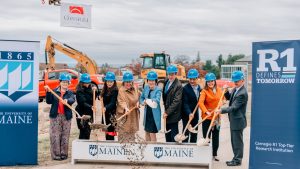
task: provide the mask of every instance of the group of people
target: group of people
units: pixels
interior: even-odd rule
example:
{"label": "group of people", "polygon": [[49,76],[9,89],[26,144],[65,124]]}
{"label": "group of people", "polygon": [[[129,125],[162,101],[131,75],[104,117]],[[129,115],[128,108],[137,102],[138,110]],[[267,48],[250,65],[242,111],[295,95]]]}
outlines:
{"label": "group of people", "polygon": [[[234,156],[232,160],[227,162],[227,166],[234,166],[241,165],[243,154],[243,130],[246,126],[246,108],[248,97],[246,88],[244,86],[244,74],[240,71],[233,72],[232,77],[235,87],[231,92],[227,91],[224,95],[222,90],[226,90],[228,86],[223,86],[223,89],[217,86],[215,73],[207,73],[205,77],[205,85],[203,89],[198,83],[199,73],[196,69],[189,69],[187,76],[189,83],[183,86],[176,76],[179,69],[174,65],[167,66],[167,78],[162,89],[158,85],[158,74],[154,71],[148,71],[146,82],[141,94],[135,84],[132,72],[124,72],[122,85],[119,89],[116,83],[115,74],[112,72],[107,72],[105,78],[104,86],[101,93],[96,86],[91,85],[91,80],[89,74],[82,74],[80,78],[80,82],[77,87],[76,96],[67,89],[71,79],[69,74],[60,74],[60,85],[53,91],[63,99],[57,99],[48,91],[46,95],[46,103],[52,104],[50,112],[50,132],[51,154],[52,159],[57,160],[65,160],[68,156],[68,142],[70,131],[72,112],[65,104],[72,105],[75,101],[75,96],[77,101],[76,111],[82,116],[88,116],[92,117],[88,120],[77,119],[77,125],[79,129],[79,139],[89,139],[91,131],[89,124],[93,122],[93,113],[96,109],[93,105],[93,93],[95,90],[96,98],[103,100],[103,110],[105,113],[106,124],[112,124],[117,122],[117,126],[113,125],[109,126],[106,132],[106,140],[114,140],[116,135],[118,135],[118,141],[134,141],[136,132],[139,130],[140,107],[144,105],[144,113],[143,124],[145,132],[145,141],[157,142],[156,134],[161,130],[161,117],[163,117],[166,131],[171,131],[165,133],[166,142],[175,142],[175,136],[179,134],[179,122],[181,119],[184,127],[190,123],[193,127],[199,122],[200,118],[205,119],[202,124],[202,128],[203,138],[210,137],[212,142],[213,156],[214,161],[220,161],[217,157],[217,153],[219,145],[220,121],[220,114],[228,113],[230,122],[231,140]],[[187,137],[183,142],[197,143],[197,134],[187,131],[184,133]],[[225,100],[229,100],[229,106],[224,108],[219,107],[220,100]],[[160,105],[161,97],[163,99],[164,111]],[[211,125],[213,126],[209,132],[208,130]],[[201,113],[197,111],[199,106]]]}

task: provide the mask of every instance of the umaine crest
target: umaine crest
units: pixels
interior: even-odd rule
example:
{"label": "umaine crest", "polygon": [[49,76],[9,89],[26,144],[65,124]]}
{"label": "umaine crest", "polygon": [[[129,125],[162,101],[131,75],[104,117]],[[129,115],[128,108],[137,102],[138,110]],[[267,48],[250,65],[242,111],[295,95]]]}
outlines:
{"label": "umaine crest", "polygon": [[163,147],[154,147],[154,156],[157,158],[159,158],[163,156]]}
{"label": "umaine crest", "polygon": [[98,151],[98,145],[89,145],[89,154],[93,156],[97,155]]}
{"label": "umaine crest", "polygon": [[33,61],[2,61],[1,59],[0,66],[0,92],[9,98],[14,102],[23,96],[33,91]]}

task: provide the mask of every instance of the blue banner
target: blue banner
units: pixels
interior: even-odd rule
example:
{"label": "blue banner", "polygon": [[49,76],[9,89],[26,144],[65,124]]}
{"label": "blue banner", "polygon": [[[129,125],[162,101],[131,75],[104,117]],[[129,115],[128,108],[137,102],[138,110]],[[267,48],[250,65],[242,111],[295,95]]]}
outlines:
{"label": "blue banner", "polygon": [[300,143],[300,80],[299,74],[300,64],[300,40],[294,40],[292,41],[258,42],[254,42],[252,54],[253,59],[252,78],[253,76],[252,101],[251,130],[250,151],[250,160],[249,169],[300,169],[300,153],[299,149]]}
{"label": "blue banner", "polygon": [[38,66],[39,68],[38,62],[39,42],[25,41],[10,41],[0,40],[0,132],[1,136],[0,143],[0,166],[15,165],[30,165],[37,164],[37,158],[38,120]]}

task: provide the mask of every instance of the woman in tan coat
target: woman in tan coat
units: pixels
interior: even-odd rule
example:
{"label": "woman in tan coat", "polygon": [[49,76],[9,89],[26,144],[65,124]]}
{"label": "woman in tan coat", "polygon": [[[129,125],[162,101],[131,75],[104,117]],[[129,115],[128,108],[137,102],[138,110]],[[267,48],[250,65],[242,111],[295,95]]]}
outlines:
{"label": "woman in tan coat", "polygon": [[134,141],[136,132],[139,130],[139,95],[138,89],[135,88],[133,84],[133,77],[132,73],[128,72],[127,72],[123,74],[123,81],[122,85],[119,90],[117,101],[117,118],[118,118],[131,110],[132,110],[129,114],[122,119],[118,121],[118,134],[119,134],[118,138],[119,142],[127,142]]}

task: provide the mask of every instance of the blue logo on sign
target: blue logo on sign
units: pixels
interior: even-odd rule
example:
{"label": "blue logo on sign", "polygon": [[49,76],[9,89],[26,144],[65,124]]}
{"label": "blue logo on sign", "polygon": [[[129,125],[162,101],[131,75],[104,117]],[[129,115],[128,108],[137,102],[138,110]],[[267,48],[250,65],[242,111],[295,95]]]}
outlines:
{"label": "blue logo on sign", "polygon": [[98,145],[89,145],[89,154],[93,156],[97,155],[98,151]]}
{"label": "blue logo on sign", "polygon": [[14,102],[23,96],[33,91],[33,62],[31,61],[19,61],[11,60],[13,61],[4,60],[6,61],[1,60],[0,65],[0,92],[9,98]]}
{"label": "blue logo on sign", "polygon": [[163,147],[154,147],[154,156],[159,159],[159,158],[163,156]]}

